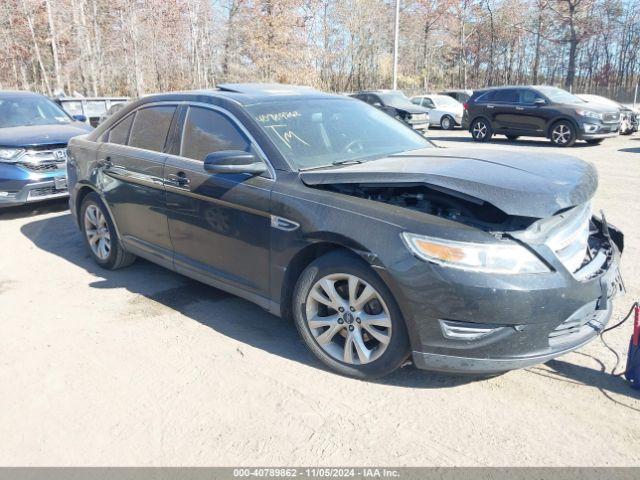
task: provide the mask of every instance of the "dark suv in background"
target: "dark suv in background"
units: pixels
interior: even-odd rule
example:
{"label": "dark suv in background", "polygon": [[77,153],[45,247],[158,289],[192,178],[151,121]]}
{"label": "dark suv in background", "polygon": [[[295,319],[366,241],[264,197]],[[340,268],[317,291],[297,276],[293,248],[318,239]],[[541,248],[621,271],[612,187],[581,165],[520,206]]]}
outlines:
{"label": "dark suv in background", "polygon": [[521,136],[547,137],[556,145],[564,147],[572,146],[578,140],[584,140],[588,143],[598,144],[605,138],[617,136],[620,124],[620,114],[618,109],[586,102],[566,91],[555,87],[545,86],[528,86],[526,87],[504,87],[476,90],[465,106],[461,125],[472,134],[474,140],[482,142],[490,140],[494,134],[505,134],[509,140],[514,140]]}
{"label": "dark suv in background", "polygon": [[378,90],[376,91],[364,91],[349,95],[355,98],[361,100],[383,111],[389,115],[405,123],[414,129],[424,133],[428,130],[430,121],[428,109],[424,107],[413,104],[402,92],[393,90]]}

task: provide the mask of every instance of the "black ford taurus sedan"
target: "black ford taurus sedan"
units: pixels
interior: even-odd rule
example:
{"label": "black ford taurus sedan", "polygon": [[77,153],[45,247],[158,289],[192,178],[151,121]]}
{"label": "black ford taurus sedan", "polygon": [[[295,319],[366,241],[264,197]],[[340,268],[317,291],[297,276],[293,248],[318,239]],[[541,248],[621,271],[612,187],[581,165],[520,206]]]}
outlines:
{"label": "black ford taurus sedan", "polygon": [[611,299],[621,288],[618,266],[623,244],[623,234],[591,212],[591,201],[597,186],[597,173],[591,165],[568,156],[538,158],[528,154],[472,149],[436,148],[420,134],[364,102],[303,88],[252,84],[220,86],[217,90],[148,96],[125,107],[90,134],[70,141],[68,171],[72,210],[91,254],[98,264],[111,270],[129,265],[138,256],[247,299],[273,313],[293,318],[304,344],[325,364],[340,373],[366,379],[392,372],[410,357],[419,368],[463,372],[498,372],[542,362],[582,346],[597,335],[612,315]]}

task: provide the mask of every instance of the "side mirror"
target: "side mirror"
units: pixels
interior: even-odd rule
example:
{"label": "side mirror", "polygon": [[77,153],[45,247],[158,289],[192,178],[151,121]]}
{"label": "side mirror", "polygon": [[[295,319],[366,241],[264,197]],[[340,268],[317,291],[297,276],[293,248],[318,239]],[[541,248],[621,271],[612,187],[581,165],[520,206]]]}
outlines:
{"label": "side mirror", "polygon": [[72,118],[77,121],[79,122],[86,123],[87,121],[87,117],[84,115],[73,115]]}
{"label": "side mirror", "polygon": [[245,173],[253,175],[260,175],[266,171],[266,166],[264,162],[257,160],[253,154],[243,151],[233,150],[221,151],[211,153],[206,156],[204,160],[204,168],[206,172],[217,174],[234,174]]}
{"label": "side mirror", "polygon": [[537,106],[541,106],[546,105],[547,101],[541,98],[536,98],[534,101],[534,105]]}
{"label": "side mirror", "polygon": [[377,107],[375,108],[380,108],[384,106],[379,102],[374,102],[373,104],[372,102],[372,106]]}

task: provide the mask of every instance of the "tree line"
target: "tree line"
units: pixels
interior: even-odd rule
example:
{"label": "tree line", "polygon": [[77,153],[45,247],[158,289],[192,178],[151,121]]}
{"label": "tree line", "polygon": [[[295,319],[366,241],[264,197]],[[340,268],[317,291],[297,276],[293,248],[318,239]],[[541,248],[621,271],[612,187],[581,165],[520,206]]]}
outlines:
{"label": "tree line", "polygon": [[[151,92],[209,88],[224,82],[278,82],[310,85],[329,91],[348,92],[362,89],[389,88],[392,83],[395,0],[4,0],[0,6],[0,88],[32,90],[51,95],[62,91],[67,94],[139,96]],[[640,2],[633,0],[400,0],[399,70],[398,87],[408,93],[509,84],[548,84],[562,86],[575,92],[599,93],[630,102],[640,77]]]}

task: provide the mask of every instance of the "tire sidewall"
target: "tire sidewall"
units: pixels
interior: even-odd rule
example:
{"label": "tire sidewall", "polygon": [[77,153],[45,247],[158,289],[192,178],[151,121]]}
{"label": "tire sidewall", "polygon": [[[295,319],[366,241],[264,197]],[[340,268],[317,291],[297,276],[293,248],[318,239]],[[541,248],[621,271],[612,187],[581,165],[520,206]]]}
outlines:
{"label": "tire sidewall", "polygon": [[[96,263],[101,266],[108,269],[113,268],[118,257],[118,251],[121,248],[117,234],[109,212],[98,194],[93,192],[86,195],[82,202],[80,221],[81,230],[84,242],[91,256]],[[86,209],[91,205],[97,206],[105,217],[111,241],[111,248],[107,259],[103,260],[96,256],[90,246],[85,230],[85,219]]]}
{"label": "tire sidewall", "polygon": [[[296,284],[292,299],[292,309],[294,322],[303,341],[315,356],[325,365],[334,371],[346,376],[363,379],[374,379],[388,374],[397,369],[409,355],[409,344],[407,330],[399,308],[391,293],[384,283],[365,262],[348,253],[336,252],[321,257],[309,265],[300,276]],[[343,273],[355,275],[368,283],[379,292],[388,308],[392,324],[392,334],[390,342],[382,356],[370,364],[360,365],[349,365],[334,358],[324,351],[316,341],[311,332],[306,319],[306,302],[309,291],[320,278],[335,273]]]}
{"label": "tire sidewall", "polygon": [[[452,118],[448,115],[444,115],[441,119],[440,124],[441,128],[445,130],[452,130],[454,127],[454,122]],[[447,122],[448,120],[448,126],[445,126],[445,122]]]}
{"label": "tire sidewall", "polygon": [[[486,142],[492,138],[493,132],[490,122],[484,118],[481,117],[474,120],[471,125],[471,132],[473,140],[479,142]],[[477,138],[473,132],[475,125],[480,122],[486,124],[487,132],[483,138]]]}
{"label": "tire sidewall", "polygon": [[[569,122],[564,120],[562,120],[553,124],[550,130],[550,139],[552,143],[556,146],[564,148],[565,147],[570,147],[574,145],[577,139],[577,132],[575,126]],[[568,127],[570,131],[571,135],[569,141],[563,144],[557,143],[553,140],[553,130],[560,125],[564,125]]]}

